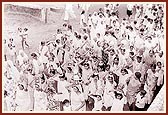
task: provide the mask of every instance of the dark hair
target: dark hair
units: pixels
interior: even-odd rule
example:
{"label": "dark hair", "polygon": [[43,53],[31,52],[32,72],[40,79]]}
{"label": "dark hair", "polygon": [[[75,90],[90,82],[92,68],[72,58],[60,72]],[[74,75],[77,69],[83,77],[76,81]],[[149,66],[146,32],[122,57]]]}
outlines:
{"label": "dark hair", "polygon": [[147,92],[145,90],[141,90],[140,93],[144,96]]}
{"label": "dark hair", "polygon": [[4,90],[4,96],[7,96],[8,94],[6,90]]}
{"label": "dark hair", "polygon": [[81,13],[82,14],[86,13],[85,12],[84,9]]}
{"label": "dark hair", "polygon": [[68,25],[68,29],[71,29],[72,31],[72,26],[70,25]]}
{"label": "dark hair", "polygon": [[137,21],[134,21],[134,24],[137,24]]}
{"label": "dark hair", "polygon": [[151,64],[150,67],[156,69],[156,64]]}
{"label": "dark hair", "polygon": [[110,77],[113,81],[113,77],[109,75],[108,78],[109,79]]}
{"label": "dark hair", "polygon": [[162,62],[158,61],[157,64],[158,66],[158,64],[162,64]]}
{"label": "dark hair", "polygon": [[116,73],[112,73],[115,83],[116,81],[117,87],[119,83],[119,77]]}
{"label": "dark hair", "polygon": [[88,36],[85,35],[83,38],[85,39],[83,40],[87,40]]}
{"label": "dark hair", "polygon": [[151,50],[148,52],[154,54],[154,50]]}
{"label": "dark hair", "polygon": [[115,95],[115,98],[117,98],[117,96],[121,96],[120,101],[123,97],[124,96],[120,93],[116,93],[118,92],[114,91]]}
{"label": "dark hair", "polygon": [[32,57],[36,57],[37,55],[34,53],[31,54]]}
{"label": "dark hair", "polygon": [[24,28],[24,31],[28,31],[28,29],[26,28]]}
{"label": "dark hair", "polygon": [[64,106],[66,103],[70,103],[71,102],[67,99],[66,99],[62,102],[63,104]]}
{"label": "dark hair", "polygon": [[109,31],[105,31],[105,35],[109,34],[110,32]]}
{"label": "dark hair", "polygon": [[43,73],[41,79],[42,80],[46,81],[45,80],[45,77]]}
{"label": "dark hair", "polygon": [[68,25],[65,23],[62,25],[66,27]]}
{"label": "dark hair", "polygon": [[116,13],[114,12],[112,12],[111,15],[116,15]]}
{"label": "dark hair", "polygon": [[81,35],[77,35],[77,38],[81,39]]}
{"label": "dark hair", "polygon": [[100,33],[95,34],[99,36],[100,36]]}
{"label": "dark hair", "polygon": [[60,75],[59,78],[64,78],[65,80],[65,75],[63,74],[64,75]]}
{"label": "dark hair", "polygon": [[80,92],[79,88],[76,86],[72,86],[76,88],[78,88],[76,89]]}
{"label": "dark hair", "polygon": [[22,90],[24,89],[24,85],[22,84],[18,84],[19,87],[20,85],[23,89]]}
{"label": "dark hair", "polygon": [[119,57],[117,55],[114,59],[115,60],[116,58],[118,62],[119,61]]}
{"label": "dark hair", "polygon": [[44,45],[46,43],[43,41],[41,41],[41,45]]}
{"label": "dark hair", "polygon": [[104,9],[100,8],[99,7],[99,11],[102,11]]}
{"label": "dark hair", "polygon": [[159,7],[160,11],[162,8],[160,5]]}
{"label": "dark hair", "polygon": [[133,27],[131,26],[126,26],[126,30],[127,29],[133,30]]}
{"label": "dark hair", "polygon": [[121,68],[121,72],[124,71],[127,75],[128,73],[127,69],[123,68],[122,70]]}
{"label": "dark hair", "polygon": [[97,75],[93,74],[92,77],[93,78],[97,77],[99,81],[99,75]]}
{"label": "dark hair", "polygon": [[144,18],[148,18],[147,14],[145,17],[144,15]]}
{"label": "dark hair", "polygon": [[133,57],[134,53],[134,52],[130,52],[130,53]]}
{"label": "dark hair", "polygon": [[77,36],[79,34],[76,32],[74,32],[74,35]]}
{"label": "dark hair", "polygon": [[140,81],[141,73],[139,72],[135,72],[136,79],[137,77]]}
{"label": "dark hair", "polygon": [[141,27],[140,32],[144,32],[144,28],[142,28]]}
{"label": "dark hair", "polygon": [[152,19],[148,18],[146,19],[149,21]]}
{"label": "dark hair", "polygon": [[137,55],[137,59],[143,60],[142,59],[142,57],[138,56]]}
{"label": "dark hair", "polygon": [[61,30],[61,29],[57,29],[57,33],[62,31]]}
{"label": "dark hair", "polygon": [[60,40],[58,39],[57,38],[56,43],[60,43]]}
{"label": "dark hair", "polygon": [[125,53],[125,49],[120,49],[123,50]]}
{"label": "dark hair", "polygon": [[56,74],[56,70],[55,69],[51,69],[50,72],[51,73],[55,75]]}
{"label": "dark hair", "polygon": [[19,31],[21,31],[23,29],[19,27],[18,30]]}
{"label": "dark hair", "polygon": [[114,52],[116,51],[112,48],[112,49],[109,50],[113,52]]}

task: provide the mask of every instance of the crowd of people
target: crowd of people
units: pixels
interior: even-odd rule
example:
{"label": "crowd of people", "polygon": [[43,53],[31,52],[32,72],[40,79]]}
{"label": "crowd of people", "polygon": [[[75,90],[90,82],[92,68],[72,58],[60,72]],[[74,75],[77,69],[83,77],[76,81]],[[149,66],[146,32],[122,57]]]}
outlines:
{"label": "crowd of people", "polygon": [[[120,4],[106,4],[96,12],[90,14],[89,11],[82,10],[79,25],[80,30],[77,32],[69,20],[69,14],[74,12],[66,12],[65,23],[56,31],[55,40],[41,41],[38,51],[31,52],[30,56],[25,53],[25,49],[31,47],[31,44],[27,44],[26,39],[32,39],[28,37],[28,28],[18,28],[19,35],[22,39],[22,50],[17,51],[14,42],[15,38],[10,38],[9,40],[4,42],[4,72],[3,70],[4,106],[6,111],[145,111],[147,107],[151,104],[157,93],[160,90],[164,83],[164,46],[165,48],[164,41],[165,37],[164,32],[164,4],[127,4],[127,17],[121,19],[119,10]],[[72,17],[76,17],[74,13]],[[6,54],[7,51],[9,55]]]}

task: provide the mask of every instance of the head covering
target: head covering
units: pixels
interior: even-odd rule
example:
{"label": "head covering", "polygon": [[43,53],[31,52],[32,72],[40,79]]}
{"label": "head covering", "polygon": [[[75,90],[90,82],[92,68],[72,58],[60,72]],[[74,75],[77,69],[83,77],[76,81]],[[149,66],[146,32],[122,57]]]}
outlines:
{"label": "head covering", "polygon": [[73,77],[74,80],[81,80],[78,74],[75,74]]}

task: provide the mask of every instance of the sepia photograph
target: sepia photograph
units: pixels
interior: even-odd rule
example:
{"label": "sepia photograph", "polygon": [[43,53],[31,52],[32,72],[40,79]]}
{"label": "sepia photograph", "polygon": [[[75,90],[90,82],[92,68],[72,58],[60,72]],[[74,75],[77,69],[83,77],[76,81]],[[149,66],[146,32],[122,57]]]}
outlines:
{"label": "sepia photograph", "polygon": [[89,112],[94,113],[141,113],[145,112],[149,113],[153,112],[166,113],[166,2],[87,2],[2,2],[2,113],[32,113],[36,112],[45,113],[65,113],[78,112],[85,113]]}

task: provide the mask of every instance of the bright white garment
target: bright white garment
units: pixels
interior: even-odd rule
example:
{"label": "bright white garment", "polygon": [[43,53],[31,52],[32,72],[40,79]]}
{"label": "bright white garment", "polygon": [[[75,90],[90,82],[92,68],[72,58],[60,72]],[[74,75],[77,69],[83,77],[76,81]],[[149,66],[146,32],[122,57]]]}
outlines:
{"label": "bright white garment", "polygon": [[113,105],[112,106],[111,111],[123,111],[123,106],[124,108],[125,100],[123,96],[123,99],[120,100],[115,98],[113,101]]}
{"label": "bright white garment", "polygon": [[102,88],[102,84],[100,80],[96,81],[98,82],[96,84],[92,78],[90,85],[89,83],[89,90],[91,94],[95,94],[99,92],[100,93]]}
{"label": "bright white garment", "polygon": [[142,72],[143,67],[142,69],[143,66],[143,63],[142,62],[138,63],[136,60],[133,64],[133,71],[136,72]]}
{"label": "bright white garment", "polygon": [[122,76],[124,75],[120,75],[119,78],[119,84],[126,84],[126,80],[132,75],[127,74],[126,75]]}
{"label": "bright white garment", "polygon": [[140,108],[144,108],[146,103],[147,103],[147,98],[145,97],[141,98],[140,93],[138,93],[136,97],[136,104],[135,102],[136,107]]}
{"label": "bright white garment", "polygon": [[63,100],[68,99],[69,101],[69,93],[66,87],[67,86],[70,84],[68,82],[64,80],[65,81],[60,81],[59,79],[58,84],[58,92],[63,94],[59,94],[59,101],[65,101]]}
{"label": "bright white garment", "polygon": [[145,40],[145,48],[147,49],[145,49],[147,52],[148,54],[149,50],[150,50],[155,47],[157,42],[154,40],[153,39],[150,43],[148,40]]}
{"label": "bright white garment", "polygon": [[33,59],[33,66],[34,72],[35,74],[39,74],[43,69],[43,66],[41,57],[39,57],[38,60]]}
{"label": "bright white garment", "polygon": [[23,50],[19,50],[19,55],[17,57],[18,65],[21,66],[24,62],[24,61],[28,60],[28,56],[26,54]]}
{"label": "bright white garment", "polygon": [[93,97],[92,95],[92,97],[94,100],[94,109],[93,107],[92,111],[101,111],[101,110],[103,106],[103,102],[104,101],[100,100],[98,102],[97,97]]}
{"label": "bright white garment", "polygon": [[103,100],[104,98],[104,106],[107,108],[113,105],[114,95],[113,91],[114,92],[115,81],[113,84],[109,83],[109,81],[106,81],[106,83],[104,93]]}
{"label": "bright white garment", "polygon": [[43,63],[47,63],[48,61],[48,57],[46,57],[46,55],[48,51],[48,47],[46,46],[40,46],[39,48],[39,52],[41,56],[42,60]]}
{"label": "bright white garment", "polygon": [[66,107],[68,106],[63,106],[63,111],[71,111],[71,106]]}
{"label": "bright white garment", "polygon": [[16,107],[16,111],[29,111],[30,100],[28,90],[27,92],[23,90],[21,90],[18,88],[17,87],[16,96],[16,104],[19,106]]}
{"label": "bright white garment", "polygon": [[9,56],[9,58],[7,59],[12,60],[13,63],[15,63],[16,59],[15,55],[16,51],[16,49],[15,48],[9,49],[11,48],[8,48]]}
{"label": "bright white garment", "polygon": [[93,25],[97,24],[98,22],[98,16],[93,14],[92,17],[92,21]]}
{"label": "bright white garment", "polygon": [[83,27],[84,26],[83,23],[86,23],[85,14],[81,14],[80,21],[80,26]]}
{"label": "bright white garment", "polygon": [[64,20],[69,20],[70,17],[75,18],[76,18],[73,8],[73,4],[71,3],[67,3],[65,7],[65,13]]}
{"label": "bright white garment", "polygon": [[132,11],[132,10],[134,6],[133,4],[128,4],[127,7],[128,10],[131,11]]}
{"label": "bright white garment", "polygon": [[[84,96],[84,94],[83,93],[79,94],[75,93],[72,88],[71,97],[71,101],[72,111],[75,111],[82,103],[83,102],[85,101]],[[82,107],[79,111],[85,111],[85,107],[86,106]]]}
{"label": "bright white garment", "polygon": [[34,111],[46,111],[47,105],[47,97],[46,93],[39,91],[35,90],[34,93]]}
{"label": "bright white garment", "polygon": [[104,20],[104,18],[99,18],[98,16],[98,22],[96,28],[96,32],[101,34],[99,35],[102,37],[103,37],[105,33],[105,25],[106,27]]}
{"label": "bright white garment", "polygon": [[161,69],[157,69],[156,76],[158,77],[157,82],[157,86],[159,86],[163,85],[164,75],[164,71],[161,67]]}
{"label": "bright white garment", "polygon": [[82,79],[85,84],[86,82],[87,84],[88,80],[93,73],[94,72],[90,69],[86,70],[85,68],[82,68]]}
{"label": "bright white garment", "polygon": [[161,62],[163,67],[164,67],[164,56],[160,57],[159,54],[156,54],[156,62],[160,62],[159,61]]}

